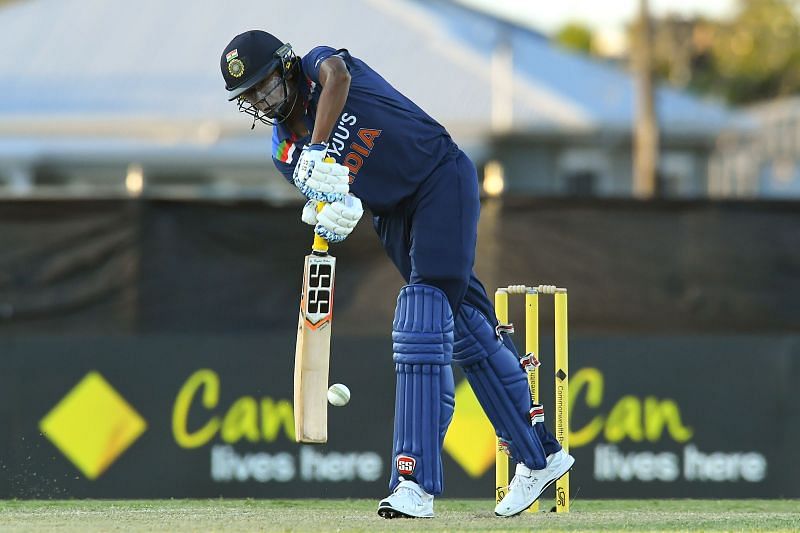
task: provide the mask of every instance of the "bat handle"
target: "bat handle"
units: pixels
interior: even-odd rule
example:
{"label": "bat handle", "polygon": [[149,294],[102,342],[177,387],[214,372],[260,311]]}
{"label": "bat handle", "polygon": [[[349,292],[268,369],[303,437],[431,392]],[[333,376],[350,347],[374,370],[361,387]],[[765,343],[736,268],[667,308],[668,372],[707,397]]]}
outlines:
{"label": "bat handle", "polygon": [[[312,251],[317,252],[323,253],[327,253],[329,248],[328,242],[322,237],[315,233],[312,247]],[[317,207],[317,214],[328,204],[324,202],[318,202]]]}
{"label": "bat handle", "polygon": [[[317,252],[323,253],[327,253],[329,248],[329,244],[324,238],[320,236],[315,233],[312,247],[312,251]],[[328,204],[324,202],[318,202],[317,207],[317,214]],[[325,157],[323,162],[330,163],[334,163],[335,159],[331,157]]]}

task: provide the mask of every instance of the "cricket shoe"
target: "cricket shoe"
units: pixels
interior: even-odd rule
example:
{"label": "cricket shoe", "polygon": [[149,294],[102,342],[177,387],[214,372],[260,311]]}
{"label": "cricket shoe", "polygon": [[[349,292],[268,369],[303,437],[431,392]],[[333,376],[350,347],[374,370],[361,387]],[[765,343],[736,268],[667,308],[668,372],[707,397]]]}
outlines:
{"label": "cricket shoe", "polygon": [[378,514],[382,517],[387,519],[396,518],[429,518],[434,516],[433,509],[433,504],[434,496],[428,493],[415,482],[410,480],[406,480],[400,477],[401,481],[390,496],[380,501],[378,509]]}
{"label": "cricket shoe", "polygon": [[495,515],[506,517],[515,516],[528,508],[539,498],[546,488],[566,474],[573,466],[575,459],[562,449],[548,456],[545,468],[538,470],[533,470],[521,463],[517,464],[515,474],[509,486],[509,492],[497,505],[495,509]]}

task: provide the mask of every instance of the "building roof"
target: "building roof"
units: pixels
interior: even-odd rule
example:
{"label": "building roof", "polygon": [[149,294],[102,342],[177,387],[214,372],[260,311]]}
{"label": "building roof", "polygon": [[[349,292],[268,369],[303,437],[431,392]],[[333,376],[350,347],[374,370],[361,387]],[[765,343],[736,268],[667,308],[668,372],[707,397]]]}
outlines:
{"label": "building roof", "polygon": [[[551,95],[566,103],[582,118],[596,128],[629,129],[634,120],[635,106],[635,80],[631,73],[613,62],[568,50],[555,44],[543,34],[505,20],[501,20],[446,0],[429,1],[429,9],[456,39],[480,52],[484,62],[488,59],[496,42],[505,39],[513,48],[514,74],[533,95]],[[703,98],[685,91],[661,85],[656,90],[656,107],[661,127],[668,132],[717,132],[734,118],[735,113],[719,101]],[[532,119],[521,118],[523,124],[534,125]]]}
{"label": "building roof", "polygon": [[[262,28],[291,43],[300,55],[320,44],[349,49],[448,128],[457,142],[476,159],[484,158],[500,101],[514,132],[630,131],[634,111],[632,77],[615,66],[560,49],[541,34],[446,0],[304,0],[301,4],[274,0],[242,0],[237,3],[145,0],[25,0],[0,7],[0,121],[0,176],[25,176],[38,161],[86,161],[94,164],[151,163],[207,169],[212,160],[220,169],[246,166],[282,182],[268,159],[270,128],[250,129],[250,121],[228,101],[218,63],[222,49],[233,36],[248,29]],[[658,91],[657,104],[665,134],[684,132],[712,136],[732,117],[728,109],[664,87]],[[513,69],[497,70],[499,50],[510,49]]]}
{"label": "building roof", "polygon": [[[307,0],[301,3],[244,0],[233,5],[220,2],[91,0],[29,0],[0,8],[0,46],[6,53],[0,56],[0,115],[37,117],[49,122],[63,118],[111,117],[226,122],[239,118],[226,99],[218,64],[220,51],[233,35],[251,27],[262,27],[293,43],[300,54],[318,44],[344,47],[371,64],[391,82],[447,126],[467,132],[485,132],[491,123],[492,87],[491,55],[496,43],[505,37],[513,47],[514,76],[513,103],[514,129],[627,127],[632,121],[634,92],[630,75],[614,66],[558,48],[542,35],[447,1],[383,0],[351,0],[333,5],[325,0]],[[658,112],[665,128],[718,127],[731,118],[725,108],[664,87],[657,96]],[[324,21],[314,22],[313,13],[325,13]]]}

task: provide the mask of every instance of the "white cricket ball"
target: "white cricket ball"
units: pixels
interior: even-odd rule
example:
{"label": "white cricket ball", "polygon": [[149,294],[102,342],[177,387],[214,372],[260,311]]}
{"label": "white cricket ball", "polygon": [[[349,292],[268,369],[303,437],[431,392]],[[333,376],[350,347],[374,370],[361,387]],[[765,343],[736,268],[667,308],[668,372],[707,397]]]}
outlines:
{"label": "white cricket ball", "polygon": [[349,401],[351,396],[349,388],[343,384],[337,383],[330,386],[327,393],[327,398],[329,403],[337,407],[346,405]]}

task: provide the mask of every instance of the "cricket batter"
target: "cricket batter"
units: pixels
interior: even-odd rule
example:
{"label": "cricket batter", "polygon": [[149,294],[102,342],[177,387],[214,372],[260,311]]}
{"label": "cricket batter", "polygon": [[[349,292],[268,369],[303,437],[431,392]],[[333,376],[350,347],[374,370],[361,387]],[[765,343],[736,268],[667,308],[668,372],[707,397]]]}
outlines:
{"label": "cricket batter", "polygon": [[[569,471],[574,462],[545,427],[541,407],[532,405],[525,372],[510,338],[499,330],[492,303],[473,271],[480,204],[476,169],[444,128],[367,65],[346,50],[320,45],[299,59],[289,46],[267,32],[252,30],[236,36],[223,50],[220,65],[230,100],[237,100],[240,110],[273,127],[272,158],[277,168],[308,200],[300,217],[329,242],[341,242],[350,234],[363,213],[363,204],[372,212],[374,227],[385,249],[407,283],[399,293],[392,332],[396,382],[395,412],[390,495],[379,503],[378,514],[384,517],[433,517],[433,497],[443,492],[442,443],[454,409],[454,384],[451,362],[460,365],[494,428],[517,466],[506,497],[494,509],[498,516],[515,516],[531,506],[548,486]],[[317,213],[318,202],[327,204]]]}

